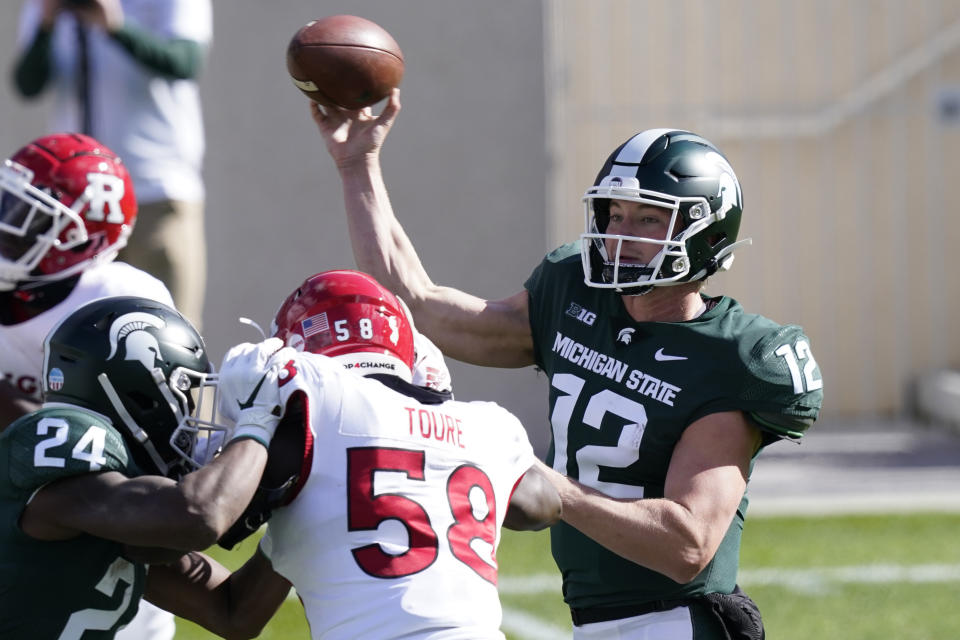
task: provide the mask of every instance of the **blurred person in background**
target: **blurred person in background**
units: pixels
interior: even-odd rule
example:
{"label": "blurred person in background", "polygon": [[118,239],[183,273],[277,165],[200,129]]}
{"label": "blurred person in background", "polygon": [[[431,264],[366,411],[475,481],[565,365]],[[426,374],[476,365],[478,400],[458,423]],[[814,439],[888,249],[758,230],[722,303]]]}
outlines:
{"label": "blurred person in background", "polygon": [[204,224],[204,188],[201,172],[204,149],[204,133],[197,80],[212,38],[212,7],[209,0],[26,0],[21,11],[14,75],[15,87],[22,97],[33,98],[52,88],[55,97],[50,131],[77,131],[97,138],[123,158],[136,188],[140,210],[137,230],[121,255],[121,259],[152,274],[168,285],[179,310],[199,327],[202,317],[206,275],[206,250]]}

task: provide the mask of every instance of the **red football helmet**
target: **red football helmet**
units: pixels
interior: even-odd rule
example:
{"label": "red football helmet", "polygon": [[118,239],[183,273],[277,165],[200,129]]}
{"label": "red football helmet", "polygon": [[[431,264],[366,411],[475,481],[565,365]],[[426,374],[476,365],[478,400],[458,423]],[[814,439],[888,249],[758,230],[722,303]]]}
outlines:
{"label": "red football helmet", "polygon": [[28,144],[6,160],[0,170],[0,290],[14,290],[62,279],[78,273],[94,262],[109,262],[125,244],[134,224],[137,208],[132,180],[120,159],[109,149],[91,137],[79,134],[55,134],[40,138]]}
{"label": "red football helmet", "polygon": [[399,299],[366,273],[349,270],[334,270],[316,274],[306,279],[281,305],[272,322],[271,334],[282,339],[286,346],[335,358],[360,374],[385,373],[398,376],[409,382],[414,359],[414,339],[411,323]]}

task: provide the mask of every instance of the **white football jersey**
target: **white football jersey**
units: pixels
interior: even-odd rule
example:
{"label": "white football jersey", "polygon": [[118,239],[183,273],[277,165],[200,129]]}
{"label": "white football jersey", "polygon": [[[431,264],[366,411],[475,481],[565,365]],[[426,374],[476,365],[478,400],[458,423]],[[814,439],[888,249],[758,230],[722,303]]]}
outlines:
{"label": "white football jersey", "polygon": [[125,263],[113,261],[94,265],[83,271],[75,287],[63,301],[27,321],[13,325],[0,325],[0,372],[7,381],[24,393],[39,401],[41,391],[40,378],[42,374],[43,342],[50,330],[65,316],[83,304],[101,297],[123,295],[134,295],[156,300],[172,307],[173,303],[170,293],[161,281],[148,274]]}
{"label": "white football jersey", "polygon": [[375,380],[347,371],[340,362],[312,353],[300,353],[281,377],[280,390],[284,403],[294,394],[304,393],[313,449],[309,476],[291,504],[275,511],[260,545],[276,571],[292,582],[304,605],[313,639],[352,640],[359,638],[503,639],[495,554],[509,499],[518,481],[535,460],[532,447],[519,420],[494,402],[446,402],[426,405]]}

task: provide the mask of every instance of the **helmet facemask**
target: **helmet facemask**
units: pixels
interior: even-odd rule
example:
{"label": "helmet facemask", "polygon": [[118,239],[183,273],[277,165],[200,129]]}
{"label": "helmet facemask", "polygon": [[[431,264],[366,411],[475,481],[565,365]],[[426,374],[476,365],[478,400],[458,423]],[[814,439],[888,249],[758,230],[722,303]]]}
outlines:
{"label": "helmet facemask", "polygon": [[[677,198],[666,194],[642,190],[638,188],[626,189],[619,184],[615,187],[605,186],[592,187],[584,197],[586,232],[581,235],[581,252],[585,273],[594,273],[600,276],[584,279],[588,286],[613,289],[627,294],[642,295],[655,286],[669,286],[695,279],[690,277],[690,259],[688,253],[688,241],[705,230],[716,220],[716,214],[709,213],[709,205],[704,198]],[[609,220],[609,200],[623,200],[663,209],[671,213],[665,238],[654,238],[606,233]],[[658,253],[645,264],[627,261],[622,257],[623,249],[633,243],[660,246]],[[607,240],[616,243],[608,250]]]}
{"label": "helmet facemask", "polygon": [[[216,374],[195,371],[182,367],[175,368],[167,380],[161,368],[156,367],[149,373],[158,393],[131,393],[124,389],[118,390],[105,373],[98,375],[97,380],[126,430],[148,455],[149,460],[160,474],[176,479],[201,467],[213,459],[225,442],[230,426],[222,422],[217,412],[218,391]],[[148,411],[153,423],[151,432],[163,432],[156,423],[160,418],[172,427],[166,443],[154,441],[138,423],[146,420],[138,414],[147,415]],[[153,406],[157,398],[163,398],[164,410]],[[143,407],[138,406],[137,398],[142,398]]]}
{"label": "helmet facemask", "polygon": [[217,374],[198,372],[183,368],[179,368],[172,373],[169,387],[171,395],[176,399],[178,423],[169,440],[171,448],[182,458],[189,471],[197,469],[208,463],[219,453],[226,442],[227,435],[233,427],[226,423],[226,418],[218,413],[219,392]]}
{"label": "helmet facemask", "polygon": [[[52,248],[62,251],[68,251],[84,244],[89,238],[82,218],[74,208],[82,208],[87,200],[79,198],[70,209],[50,194],[49,189],[40,189],[32,184],[33,171],[8,159],[0,169],[0,291],[16,289],[17,284],[31,279],[31,274]],[[57,279],[62,279],[66,274],[57,274]]]}

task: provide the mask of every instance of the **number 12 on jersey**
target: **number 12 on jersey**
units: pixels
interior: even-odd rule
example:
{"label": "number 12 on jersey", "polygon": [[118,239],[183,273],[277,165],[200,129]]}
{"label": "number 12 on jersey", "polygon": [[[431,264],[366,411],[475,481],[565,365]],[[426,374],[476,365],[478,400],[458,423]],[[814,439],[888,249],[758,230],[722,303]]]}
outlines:
{"label": "number 12 on jersey", "polygon": [[[817,369],[817,364],[813,356],[808,342],[804,340],[798,340],[795,347],[785,343],[773,352],[785,360],[792,379],[794,394],[800,394],[821,389],[823,385],[822,378],[815,377],[814,373]],[[802,372],[798,361],[805,361]]]}

